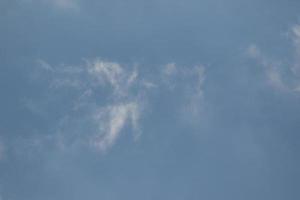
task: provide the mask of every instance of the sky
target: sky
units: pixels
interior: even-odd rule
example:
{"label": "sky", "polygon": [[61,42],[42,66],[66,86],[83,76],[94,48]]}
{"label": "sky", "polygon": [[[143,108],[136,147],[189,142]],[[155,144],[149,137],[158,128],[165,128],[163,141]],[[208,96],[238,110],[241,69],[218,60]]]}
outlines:
{"label": "sky", "polygon": [[127,0],[0,0],[0,200],[200,200],[296,200],[300,199],[300,25],[300,0],[185,0]]}

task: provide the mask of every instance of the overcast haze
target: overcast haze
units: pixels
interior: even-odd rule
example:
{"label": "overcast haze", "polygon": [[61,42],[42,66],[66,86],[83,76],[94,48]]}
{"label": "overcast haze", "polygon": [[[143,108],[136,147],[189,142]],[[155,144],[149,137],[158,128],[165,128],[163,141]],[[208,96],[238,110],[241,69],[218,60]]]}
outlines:
{"label": "overcast haze", "polygon": [[300,200],[300,0],[254,0],[250,1],[236,0],[127,0],[0,0],[0,200],[212,200]]}

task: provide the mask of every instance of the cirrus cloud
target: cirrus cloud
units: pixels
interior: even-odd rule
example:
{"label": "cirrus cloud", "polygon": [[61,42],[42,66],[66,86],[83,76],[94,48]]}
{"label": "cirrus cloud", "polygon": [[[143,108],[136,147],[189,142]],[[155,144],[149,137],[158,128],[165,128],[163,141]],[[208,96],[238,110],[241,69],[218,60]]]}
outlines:
{"label": "cirrus cloud", "polygon": [[263,66],[268,84],[272,87],[278,90],[288,92],[300,92],[300,25],[294,25],[289,32],[289,34],[291,37],[292,43],[294,47],[294,62],[286,64],[279,60],[275,60],[268,57],[262,52],[258,46],[253,44],[248,47],[247,52],[248,56],[257,61],[259,65]]}
{"label": "cirrus cloud", "polygon": [[[43,60],[37,60],[38,67],[33,77],[34,82],[38,81],[45,82],[46,92],[45,96],[36,101],[34,98],[29,98],[24,101],[24,105],[31,111],[42,118],[47,115],[49,104],[52,102],[54,108],[62,100],[51,100],[57,98],[68,98],[63,101],[68,104],[63,106],[64,111],[61,111],[61,117],[58,121],[55,130],[48,134],[47,138],[33,139],[36,141],[51,143],[55,146],[64,150],[83,145],[90,147],[104,153],[114,146],[125,131],[125,129],[132,133],[134,140],[138,138],[142,131],[141,118],[145,116],[145,112],[149,105],[147,104],[149,96],[151,90],[165,91],[165,89],[175,91],[181,95],[180,100],[175,112],[180,112],[184,119],[191,121],[199,118],[203,105],[204,93],[203,86],[205,78],[205,67],[201,65],[197,65],[192,67],[185,67],[179,66],[174,63],[163,65],[160,78],[153,80],[146,75],[140,73],[136,65],[131,66],[97,58],[95,59],[88,59],[81,65],[70,66],[65,64],[54,66]],[[63,96],[67,93],[71,93],[73,98]],[[181,116],[178,120],[182,120]]]}

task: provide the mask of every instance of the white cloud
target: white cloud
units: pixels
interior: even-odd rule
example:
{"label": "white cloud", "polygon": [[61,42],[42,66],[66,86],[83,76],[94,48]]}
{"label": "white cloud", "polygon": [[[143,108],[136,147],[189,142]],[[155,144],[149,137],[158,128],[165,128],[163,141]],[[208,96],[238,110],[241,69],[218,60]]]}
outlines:
{"label": "white cloud", "polygon": [[174,63],[170,63],[166,64],[163,68],[163,71],[164,75],[169,76],[176,74],[177,70],[176,64]]}
{"label": "white cloud", "polygon": [[292,92],[300,92],[300,82],[300,25],[294,25],[290,30],[288,35],[289,35],[293,45],[294,49],[294,59],[291,63],[293,64],[282,64],[282,62],[271,59],[261,52],[261,50],[255,45],[250,45],[247,51],[248,56],[256,60],[264,69],[266,75],[267,81],[272,87],[281,91]]}
{"label": "white cloud", "polygon": [[88,71],[91,75],[95,76],[98,80],[99,81],[103,84],[106,82],[110,83],[114,88],[115,90],[119,90],[120,85],[123,78],[123,74],[124,74],[123,70],[119,64],[114,62],[105,62],[98,59],[87,65],[89,66]]}
{"label": "white cloud", "polygon": [[[137,66],[129,66],[114,62],[106,61],[99,59],[88,60],[82,65],[74,66],[62,65],[54,66],[42,60],[37,61],[40,67],[39,71],[41,78],[36,80],[44,81],[46,75],[48,88],[44,98],[38,98],[44,102],[28,101],[32,104],[27,103],[27,107],[36,114],[42,113],[47,113],[47,107],[54,107],[46,105],[52,102],[61,102],[52,99],[57,98],[64,98],[64,109],[70,108],[69,110],[65,110],[61,113],[63,117],[58,122],[55,133],[50,133],[44,138],[39,138],[39,144],[44,142],[63,150],[71,149],[75,146],[87,145],[102,152],[106,152],[115,145],[123,132],[127,129],[136,140],[141,133],[140,126],[140,121],[143,116],[148,97],[148,93],[152,88],[163,92],[167,90],[174,92],[182,99],[177,111],[182,112],[187,120],[197,119],[201,111],[203,104],[203,86],[205,78],[205,69],[202,65],[185,68],[181,68],[174,63],[168,64],[162,69],[161,74],[157,79],[148,79],[147,75],[142,76],[139,72]],[[164,84],[167,79],[172,86],[177,90],[170,90],[169,86]],[[72,94],[72,98],[68,95],[64,96],[65,93]],[[41,105],[38,107],[33,107],[29,105]],[[44,118],[44,115],[40,114],[39,116]],[[41,147],[46,145],[37,145]]]}
{"label": "white cloud", "polygon": [[164,85],[166,85],[169,89],[174,90],[176,86],[176,81],[174,81],[177,77],[180,72],[178,72],[179,70],[175,63],[172,62],[162,66],[161,73],[161,79]]}
{"label": "white cloud", "polygon": [[201,65],[199,66],[195,66],[194,70],[193,70],[196,76],[196,85],[197,93],[202,96],[203,95],[203,91],[202,89],[205,79],[205,67]]}
{"label": "white cloud", "polygon": [[[72,66],[60,65],[57,67],[52,66],[43,60],[39,60],[38,63],[42,70],[51,76],[49,83],[49,90],[60,91],[73,91],[76,95],[70,103],[73,109],[69,111],[61,121],[57,129],[57,135],[53,136],[61,146],[67,146],[63,144],[64,132],[67,130],[71,130],[67,132],[78,132],[78,129],[73,131],[70,124],[75,124],[82,123],[81,127],[88,126],[95,126],[87,128],[91,132],[85,133],[77,133],[76,140],[85,140],[88,144],[92,144],[92,147],[104,152],[113,146],[123,130],[125,126],[131,127],[131,131],[135,137],[139,135],[139,122],[141,115],[140,111],[144,105],[143,100],[143,95],[148,88],[145,84],[145,80],[141,80],[136,66],[132,67],[125,67],[118,63],[105,61],[99,59],[89,60],[82,66]],[[97,96],[96,91],[108,91],[105,95],[108,101],[100,103],[102,97]],[[81,113],[81,117],[79,120],[76,113]]]}
{"label": "white cloud", "polygon": [[47,71],[53,71],[53,70],[52,66],[48,63],[41,59],[39,59],[36,61],[39,66],[43,69]]}
{"label": "white cloud", "polygon": [[283,81],[282,76],[280,70],[280,65],[277,63],[268,59],[261,51],[256,45],[252,44],[253,45],[250,45],[246,51],[247,55],[251,58],[257,61],[264,69],[264,70],[266,77],[266,82],[272,87],[276,89],[282,90],[286,90],[286,87]]}
{"label": "white cloud", "polygon": [[190,70],[186,72],[187,74],[187,81],[190,82],[188,86],[190,88],[186,91],[188,91],[186,95],[187,96],[185,104],[183,107],[183,116],[188,120],[194,121],[198,121],[200,116],[201,116],[201,112],[203,108],[204,94],[203,87],[205,79],[205,67],[201,65],[194,67]]}
{"label": "white cloud", "polygon": [[203,108],[204,94],[203,87],[205,79],[205,67],[201,65],[196,65],[191,67],[179,66],[172,62],[173,63],[169,63],[162,67],[161,71],[162,83],[164,85],[170,90],[174,92],[183,99],[182,104],[178,106],[179,111],[181,120],[193,122],[198,120],[201,114]]}
{"label": "white cloud", "polygon": [[292,27],[292,31],[296,40],[299,40],[300,38],[300,25],[295,25]]}
{"label": "white cloud", "polygon": [[268,67],[270,68],[266,69],[266,73],[268,82],[271,86],[280,90],[284,91],[288,90],[288,89],[284,82],[283,81],[282,75],[281,74],[279,70],[275,67]]}
{"label": "white cloud", "polygon": [[139,82],[137,79],[138,79],[138,72],[135,66],[131,72],[127,70],[119,64],[115,62],[108,62],[97,59],[95,61],[91,62],[88,61],[88,73],[93,77],[94,77],[99,84],[104,85],[108,84],[112,86],[115,97],[123,97],[131,95],[130,91],[133,86]]}
{"label": "white cloud", "polygon": [[92,140],[92,144],[98,149],[104,152],[112,146],[119,137],[122,130],[127,122],[131,126],[133,130],[137,131],[138,127],[139,115],[140,117],[139,107],[138,103],[134,102],[125,103],[118,105],[114,105],[106,107],[105,109],[100,111],[96,119],[99,121],[100,134]]}
{"label": "white cloud", "polygon": [[138,79],[138,72],[136,66],[131,72],[124,69],[120,64],[113,62],[105,62],[100,60],[96,60],[89,64],[88,70],[91,75],[97,78],[98,81],[102,84],[108,83],[112,86],[113,90],[112,89],[113,94],[112,98],[116,102],[105,107],[100,109],[97,119],[100,123],[99,124],[100,128],[99,133],[94,140],[92,144],[100,150],[105,151],[113,145],[118,138],[124,126],[128,124],[132,127],[132,131],[136,133],[138,129],[138,124],[140,116],[141,103],[138,97],[139,93],[143,91],[138,91],[137,95],[131,92],[132,87],[136,85],[141,83]]}

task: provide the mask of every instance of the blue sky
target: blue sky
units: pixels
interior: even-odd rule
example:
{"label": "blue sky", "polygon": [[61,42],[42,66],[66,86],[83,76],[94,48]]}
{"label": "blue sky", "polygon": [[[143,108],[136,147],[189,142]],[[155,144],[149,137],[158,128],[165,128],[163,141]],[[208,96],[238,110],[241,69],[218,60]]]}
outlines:
{"label": "blue sky", "polygon": [[171,0],[127,0],[0,0],[0,200],[133,200],[137,199],[152,200],[197,200],[201,199],[212,200],[295,200],[300,199],[300,142],[300,2],[292,0],[255,0],[251,1],[231,0],[189,0],[185,1]]}

